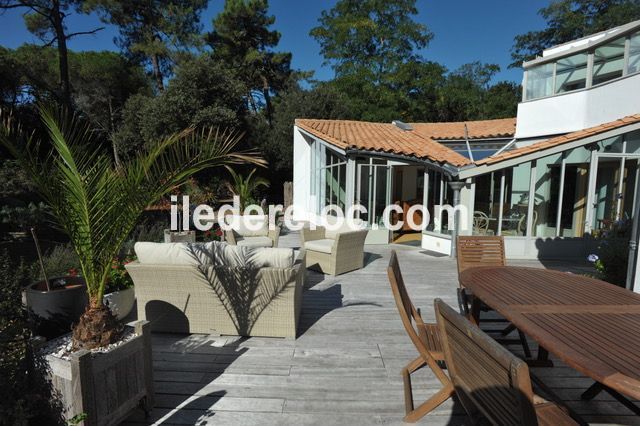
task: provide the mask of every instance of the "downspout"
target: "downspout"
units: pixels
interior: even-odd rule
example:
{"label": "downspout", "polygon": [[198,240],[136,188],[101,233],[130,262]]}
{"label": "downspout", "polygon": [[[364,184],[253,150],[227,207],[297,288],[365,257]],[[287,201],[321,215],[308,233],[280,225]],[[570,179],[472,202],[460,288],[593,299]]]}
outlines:
{"label": "downspout", "polygon": [[448,183],[454,192],[453,197],[454,219],[454,224],[451,241],[451,257],[456,259],[457,255],[457,238],[459,234],[459,229],[460,225],[459,214],[457,207],[460,203],[460,193],[461,189],[465,186],[465,182],[461,181],[453,181]]}

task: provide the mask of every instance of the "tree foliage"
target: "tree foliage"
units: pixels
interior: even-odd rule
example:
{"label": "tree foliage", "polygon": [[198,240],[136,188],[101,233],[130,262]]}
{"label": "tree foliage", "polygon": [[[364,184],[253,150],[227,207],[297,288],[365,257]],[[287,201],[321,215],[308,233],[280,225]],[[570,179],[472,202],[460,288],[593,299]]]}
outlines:
{"label": "tree foliage", "polygon": [[270,101],[271,93],[281,91],[291,73],[291,53],[285,52],[274,52],[273,48],[279,43],[280,35],[277,31],[268,29],[275,23],[275,17],[268,15],[268,0],[227,0],[222,12],[213,19],[213,31],[206,35],[206,39],[213,50],[214,58],[226,64],[247,87],[247,100],[256,113],[261,106],[266,107],[266,117],[271,120],[272,107]]}
{"label": "tree foliage", "polygon": [[207,0],[168,0],[148,1],[132,0],[128,1],[116,0],[86,0],[83,5],[85,11],[97,11],[100,15],[104,22],[115,25],[120,29],[120,36],[116,41],[117,45],[125,51],[129,56],[150,64],[156,88],[160,93],[164,88],[164,80],[170,73],[177,52],[186,51],[190,48],[199,45],[201,28],[200,21],[200,15],[207,5]]}
{"label": "tree foliage", "polygon": [[545,19],[547,26],[544,30],[526,32],[515,37],[511,55],[513,61],[510,67],[520,67],[523,61],[530,60],[541,54],[544,49],[618,26],[636,20],[640,19],[640,0],[554,0],[547,6],[539,10],[539,14]]}

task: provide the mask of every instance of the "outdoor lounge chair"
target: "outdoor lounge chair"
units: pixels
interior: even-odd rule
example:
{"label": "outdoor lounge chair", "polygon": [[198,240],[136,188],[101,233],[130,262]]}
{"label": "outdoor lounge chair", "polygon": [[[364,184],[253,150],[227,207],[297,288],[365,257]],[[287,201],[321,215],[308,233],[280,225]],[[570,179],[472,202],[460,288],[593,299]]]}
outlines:
{"label": "outdoor lounge chair", "polygon": [[[280,227],[276,225],[275,229],[270,230],[268,216],[237,216],[228,215],[224,218],[229,224],[233,220],[236,225],[234,229],[225,231],[225,241],[232,245],[251,247],[278,247],[278,241],[280,233]],[[257,229],[251,229],[254,222]]]}
{"label": "outdoor lounge chair", "polygon": [[446,364],[457,395],[473,423],[477,423],[478,415],[484,416],[492,425],[511,426],[520,425],[529,426],[540,425],[557,426],[581,424],[570,417],[566,408],[542,398],[533,392],[530,373],[526,362],[518,358],[438,298],[435,303],[438,326],[443,345]]}
{"label": "outdoor lounge chair", "polygon": [[340,230],[329,230],[322,226],[317,226],[315,230],[306,227],[301,230],[301,244],[307,253],[306,262],[306,266],[311,269],[317,270],[323,273],[333,275],[337,275],[362,268],[364,264],[364,244],[368,231],[364,229],[352,230],[346,226]]}
{"label": "outdoor lounge chair", "polygon": [[185,243],[138,243],[134,246],[138,260],[125,266],[133,280],[139,318],[149,320],[153,331],[176,333],[200,333],[211,334],[295,338],[302,304],[303,289],[306,272],[304,265],[304,250],[300,251],[296,260],[292,249],[276,248],[251,248],[234,246],[218,242],[189,244]]}
{"label": "outdoor lounge chair", "polygon": [[[462,273],[465,269],[473,267],[490,266],[506,266],[504,242],[504,238],[500,236],[458,236],[457,243],[457,258],[458,274]],[[516,329],[513,325],[510,324],[500,332],[505,337],[515,330],[518,332],[518,339],[499,339],[501,343],[518,343],[522,346],[526,357],[530,358],[531,354],[526,337],[521,331]],[[458,295],[460,311],[468,317],[470,316],[469,307],[473,298],[473,294],[467,289],[460,287],[458,290]],[[506,322],[504,318],[492,319],[482,318],[478,316],[480,322]],[[493,309],[482,303],[482,310],[487,312]]]}
{"label": "outdoor lounge chair", "polygon": [[[394,298],[404,327],[411,340],[420,355],[401,370],[404,384],[405,406],[406,415],[403,420],[410,423],[416,422],[452,396],[454,391],[451,381],[438,363],[444,361],[444,355],[438,330],[436,324],[425,324],[419,312],[413,305],[406,290],[395,250],[393,250],[387,271]],[[413,394],[411,384],[411,374],[420,369],[428,365],[442,385],[441,389],[418,407],[414,409]]]}

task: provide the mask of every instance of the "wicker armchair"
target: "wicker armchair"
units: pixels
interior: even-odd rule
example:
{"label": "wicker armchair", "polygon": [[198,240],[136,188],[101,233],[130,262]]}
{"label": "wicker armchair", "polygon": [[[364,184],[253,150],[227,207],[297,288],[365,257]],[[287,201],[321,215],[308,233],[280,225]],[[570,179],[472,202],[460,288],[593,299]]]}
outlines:
{"label": "wicker armchair", "polygon": [[364,242],[368,232],[367,230],[361,230],[342,232],[329,231],[319,225],[314,231],[309,228],[303,228],[301,232],[301,245],[306,251],[306,267],[312,269],[331,275],[337,275],[362,268],[364,264]]}
{"label": "wicker armchair", "polygon": [[268,218],[264,216],[257,216],[253,217],[249,216],[247,220],[263,220],[262,226],[257,230],[250,230],[242,221],[243,217],[240,217],[240,222],[238,222],[238,226],[231,230],[225,231],[225,241],[232,245],[252,247],[278,247],[278,241],[280,233],[280,227],[276,225],[275,229],[269,229]]}

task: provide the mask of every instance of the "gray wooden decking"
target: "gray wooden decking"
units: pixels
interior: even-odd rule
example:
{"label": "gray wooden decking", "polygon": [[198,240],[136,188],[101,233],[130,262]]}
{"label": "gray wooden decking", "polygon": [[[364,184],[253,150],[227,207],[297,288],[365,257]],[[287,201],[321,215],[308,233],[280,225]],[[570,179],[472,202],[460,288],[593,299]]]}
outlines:
{"label": "gray wooden decking", "polygon": [[[430,256],[418,248],[401,245],[366,246],[367,257],[364,269],[336,277],[309,272],[307,288],[305,292],[299,336],[296,340],[155,334],[153,338],[153,351],[156,394],[156,407],[147,421],[139,410],[129,418],[128,424],[222,424],[245,425],[285,424],[290,425],[339,425],[401,424],[404,411],[402,382],[399,369],[417,355],[399,320],[386,276],[386,269],[391,249],[396,249],[409,292],[426,319],[433,320],[433,299],[439,297],[452,305],[456,304],[457,273],[455,263],[448,258]],[[640,425],[640,419],[610,397],[602,394],[592,402],[580,401],[579,396],[592,382],[571,369],[556,363],[556,368],[532,369],[577,412],[593,424]],[[467,421],[459,403],[453,399],[422,420],[421,424],[446,425],[462,425]],[[419,403],[436,390],[437,380],[425,369],[414,378],[415,399]],[[552,263],[543,266],[538,262],[516,262],[521,265],[569,269],[576,269],[575,265]],[[294,233],[281,237],[281,246],[298,247],[298,236]]]}

